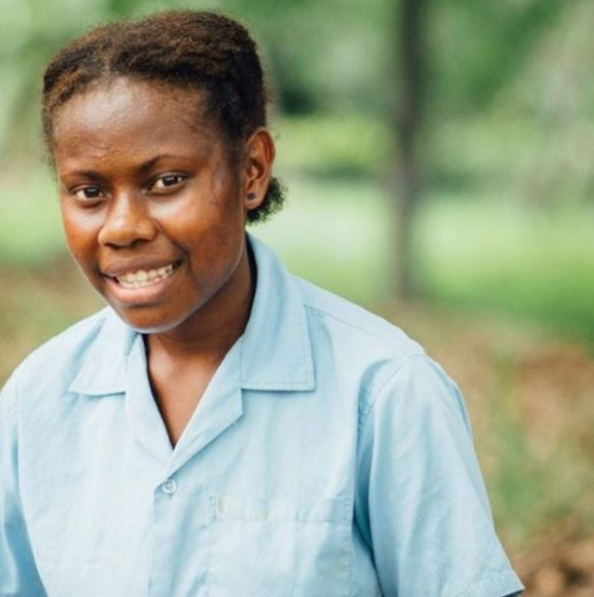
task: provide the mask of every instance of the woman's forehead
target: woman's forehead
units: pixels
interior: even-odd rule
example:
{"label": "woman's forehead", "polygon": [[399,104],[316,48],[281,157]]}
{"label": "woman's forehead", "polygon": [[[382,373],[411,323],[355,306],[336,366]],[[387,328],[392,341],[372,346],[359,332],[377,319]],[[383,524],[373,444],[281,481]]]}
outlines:
{"label": "woman's forehead", "polygon": [[192,156],[212,152],[213,147],[221,143],[221,135],[210,119],[198,116],[199,110],[196,106],[198,94],[181,89],[153,85],[149,82],[122,79],[107,85],[98,85],[81,94],[72,97],[57,113],[54,125],[53,146],[54,156],[63,168],[69,169],[73,164],[79,165],[122,159],[136,163],[141,156],[166,154]]}
{"label": "woman's forehead", "polygon": [[184,126],[190,129],[203,130],[214,127],[215,122],[208,118],[205,106],[205,92],[197,88],[185,88],[160,81],[120,76],[94,81],[83,90],[75,94],[56,111],[53,124],[54,142],[64,129],[71,129],[74,125],[92,130],[104,130],[110,127],[120,128],[131,121],[140,123],[144,120],[150,120],[154,127],[159,121],[167,120],[170,126]]}

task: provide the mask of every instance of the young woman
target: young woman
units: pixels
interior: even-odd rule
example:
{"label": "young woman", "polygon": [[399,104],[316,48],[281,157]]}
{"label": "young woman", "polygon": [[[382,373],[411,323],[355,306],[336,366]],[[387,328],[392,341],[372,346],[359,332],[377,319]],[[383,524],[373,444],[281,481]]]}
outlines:
{"label": "young woman", "polygon": [[243,26],[218,14],[183,10],[98,28],[64,48],[46,68],[43,95],[43,129],[56,171],[66,237],[72,256],[109,306],[48,342],[24,361],[5,386],[0,401],[0,596],[99,597],[374,597],[501,597],[520,593],[522,588],[496,537],[462,399],[454,383],[398,328],[335,296],[290,275],[270,250],[244,232],[247,223],[265,218],[283,202],[280,187],[271,174],[275,147],[266,126],[266,95],[256,46]]}

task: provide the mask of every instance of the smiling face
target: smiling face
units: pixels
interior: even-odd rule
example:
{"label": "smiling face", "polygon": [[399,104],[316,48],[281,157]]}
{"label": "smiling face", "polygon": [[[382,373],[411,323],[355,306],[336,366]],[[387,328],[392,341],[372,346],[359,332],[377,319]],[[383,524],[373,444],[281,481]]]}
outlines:
{"label": "smiling face", "polygon": [[144,332],[185,332],[207,320],[221,323],[241,312],[251,295],[251,280],[244,231],[247,210],[256,208],[265,192],[273,153],[267,133],[260,131],[245,145],[250,157],[233,164],[217,126],[199,114],[200,94],[196,91],[126,78],[118,78],[109,82],[101,82],[69,100],[57,113],[54,120],[53,152],[58,176],[63,223],[71,253],[92,285],[131,327]]}

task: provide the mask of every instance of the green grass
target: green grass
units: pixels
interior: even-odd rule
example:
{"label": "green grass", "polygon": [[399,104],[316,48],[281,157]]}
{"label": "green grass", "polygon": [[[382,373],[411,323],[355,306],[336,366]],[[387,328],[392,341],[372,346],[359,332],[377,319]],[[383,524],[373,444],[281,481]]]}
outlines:
{"label": "green grass", "polygon": [[278,163],[283,170],[305,172],[311,177],[326,179],[339,178],[350,180],[358,178],[367,178],[371,175],[381,172],[388,156],[389,138],[386,128],[380,121],[351,114],[317,117],[314,122],[310,117],[283,119],[274,130],[277,147]]}
{"label": "green grass", "polygon": [[420,219],[419,239],[422,244],[419,253],[423,256],[422,283],[428,295],[436,299],[472,308],[490,309],[549,325],[559,330],[580,336],[594,342],[594,288],[592,283],[594,268],[594,208],[576,205],[556,212],[538,213],[523,211],[516,206],[495,198],[472,203],[443,199],[426,207]]}
{"label": "green grass", "polygon": [[0,180],[0,214],[0,264],[11,264],[35,267],[43,265],[54,258],[57,253],[65,250],[60,221],[59,206],[54,182],[46,170],[39,166],[26,171],[15,173]]}

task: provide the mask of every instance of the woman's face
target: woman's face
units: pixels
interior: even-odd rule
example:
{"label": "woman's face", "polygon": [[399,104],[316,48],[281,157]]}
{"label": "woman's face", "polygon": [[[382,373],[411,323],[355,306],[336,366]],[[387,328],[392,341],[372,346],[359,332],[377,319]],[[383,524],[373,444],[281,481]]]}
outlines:
{"label": "woman's face", "polygon": [[257,206],[260,200],[246,199],[251,183],[249,168],[231,166],[220,131],[211,121],[199,117],[199,93],[162,84],[119,78],[108,83],[102,82],[69,100],[54,117],[54,156],[59,181],[62,216],[70,251],[93,286],[130,326],[142,332],[162,332],[175,330],[208,309],[216,313],[216,304],[231,304],[228,298],[245,291],[245,282],[249,283],[249,268],[245,244],[244,227],[247,210]]}

